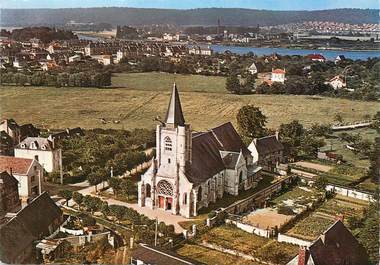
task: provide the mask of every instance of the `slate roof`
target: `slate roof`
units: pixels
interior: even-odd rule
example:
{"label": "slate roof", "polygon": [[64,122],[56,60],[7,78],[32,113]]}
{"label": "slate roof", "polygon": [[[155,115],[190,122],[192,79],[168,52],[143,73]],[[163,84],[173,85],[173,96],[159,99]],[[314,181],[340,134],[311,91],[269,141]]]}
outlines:
{"label": "slate roof", "polygon": [[[48,139],[49,138],[37,137],[27,137],[20,143],[16,146],[16,148],[21,149],[33,149],[46,151],[50,151],[54,149],[53,146],[53,142]],[[31,148],[31,146],[34,142],[35,148]]]}
{"label": "slate roof", "polygon": [[227,155],[223,157],[223,161],[225,166],[225,168],[230,169],[235,169],[237,164],[238,160],[240,154],[238,153],[228,153]]}
{"label": "slate roof", "polygon": [[212,129],[207,132],[201,133],[198,132],[192,135],[192,163],[186,167],[186,175],[189,181],[197,185],[205,181],[223,170],[227,168],[235,168],[232,165],[237,158],[233,155],[225,160],[221,156],[220,151],[225,151],[239,154],[242,150],[244,156],[250,156],[250,152],[245,145],[231,123],[229,122]]}
{"label": "slate roof", "polygon": [[14,184],[12,185],[17,185],[18,183],[17,179],[13,176],[11,175],[6,171],[2,171],[0,174],[0,184],[5,183],[10,183],[11,185]]}
{"label": "slate roof", "polygon": [[33,241],[40,239],[50,234],[48,228],[56,219],[60,219],[62,216],[62,211],[55,203],[46,192],[45,192],[37,197],[24,208],[18,212],[16,216],[0,227],[0,261],[13,264],[16,259],[24,250],[32,245]]}
{"label": "slate roof", "polygon": [[255,145],[259,155],[265,156],[265,155],[276,152],[281,151],[284,149],[283,145],[277,139],[275,135],[270,135],[272,136],[261,137],[263,138],[258,138]]}
{"label": "slate roof", "polygon": [[25,124],[20,126],[20,132],[21,138],[30,137],[36,137],[40,134],[40,130],[37,128],[32,124]]}
{"label": "slate roof", "polygon": [[145,244],[140,244],[137,248],[133,250],[132,255],[131,255],[133,259],[137,259],[142,261],[146,264],[163,265],[190,265],[194,264],[196,265],[201,263],[179,255],[173,252],[149,246]]}
{"label": "slate roof", "polygon": [[32,159],[20,158],[8,156],[0,156],[0,172],[5,171],[7,171],[9,174],[12,168],[13,175],[14,174],[26,175],[33,161]]}
{"label": "slate roof", "polygon": [[172,92],[171,97],[166,115],[165,122],[165,123],[183,126],[185,124],[185,120],[183,114],[180,100],[178,92],[178,90],[175,83],[174,83]]}
{"label": "slate roof", "polygon": [[[306,249],[306,256],[307,260],[312,259],[315,265],[355,265],[368,264],[368,256],[364,247],[360,245],[356,239],[340,220],[338,220],[331,226],[321,236]],[[297,261],[299,256],[298,256],[296,260]]]}

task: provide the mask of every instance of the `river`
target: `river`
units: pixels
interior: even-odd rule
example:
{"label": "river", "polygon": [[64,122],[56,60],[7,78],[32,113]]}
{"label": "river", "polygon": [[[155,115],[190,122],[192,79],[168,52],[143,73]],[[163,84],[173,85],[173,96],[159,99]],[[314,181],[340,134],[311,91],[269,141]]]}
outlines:
{"label": "river", "polygon": [[325,50],[299,49],[277,48],[250,47],[232,46],[218,45],[210,45],[210,48],[215,52],[223,53],[228,50],[234,53],[242,55],[251,52],[258,56],[269,55],[276,53],[280,55],[298,55],[305,56],[311,54],[317,53],[323,55],[326,59],[330,60],[334,60],[338,55],[343,55],[347,58],[355,60],[359,59],[364,60],[370,57],[380,57],[380,51],[373,50],[369,51],[364,50],[362,51],[335,50]]}
{"label": "river", "polygon": [[[210,48],[215,52],[222,53],[228,50],[234,53],[242,55],[251,52],[258,56],[269,55],[276,53],[280,55],[299,55],[304,56],[315,53],[322,54],[326,59],[330,60],[334,60],[339,55],[343,55],[349,59],[356,60],[360,59],[362,60],[366,60],[369,58],[380,57],[380,50],[366,50],[360,51],[338,50],[326,50],[304,49],[275,48],[249,47],[234,46],[218,45],[210,45]],[[77,34],[80,39],[84,39],[94,41],[99,41],[103,38],[92,36],[83,35],[81,34]],[[207,46],[205,45],[199,45],[202,46]]]}

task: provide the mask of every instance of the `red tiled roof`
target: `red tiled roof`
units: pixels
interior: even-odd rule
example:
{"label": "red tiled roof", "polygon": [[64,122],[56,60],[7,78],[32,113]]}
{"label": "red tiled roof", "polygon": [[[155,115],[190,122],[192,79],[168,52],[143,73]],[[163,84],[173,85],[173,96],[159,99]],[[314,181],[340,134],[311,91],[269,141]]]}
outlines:
{"label": "red tiled roof", "polygon": [[273,72],[271,73],[280,74],[284,74],[287,72],[285,70],[281,69],[276,69],[271,71]]}
{"label": "red tiled roof", "polygon": [[11,169],[14,174],[20,174],[24,175],[27,174],[29,168],[33,161],[32,159],[20,158],[13,157],[9,156],[0,156],[0,172],[5,171],[6,171],[10,174]]}
{"label": "red tiled roof", "polygon": [[314,60],[312,59],[319,60],[326,60],[325,57],[320,54],[311,54],[307,56],[309,59]]}

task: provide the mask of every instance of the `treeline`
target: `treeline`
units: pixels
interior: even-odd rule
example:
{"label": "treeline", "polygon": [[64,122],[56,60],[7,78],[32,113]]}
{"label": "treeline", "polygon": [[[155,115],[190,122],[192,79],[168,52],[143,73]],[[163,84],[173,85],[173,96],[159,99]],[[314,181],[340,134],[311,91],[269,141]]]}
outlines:
{"label": "treeline", "polygon": [[28,27],[20,29],[15,29],[10,32],[3,29],[1,30],[0,35],[3,36],[8,37],[14,40],[19,41],[27,41],[33,38],[39,39],[44,43],[48,43],[54,40],[65,40],[76,39],[78,38],[73,32],[64,30],[46,27]]}
{"label": "treeline", "polygon": [[104,72],[92,74],[88,72],[80,72],[71,74],[67,73],[59,73],[55,75],[43,72],[36,72],[29,75],[21,73],[15,73],[10,72],[6,73],[2,73],[0,81],[2,85],[39,86],[71,87],[103,87],[111,85],[111,72]]}

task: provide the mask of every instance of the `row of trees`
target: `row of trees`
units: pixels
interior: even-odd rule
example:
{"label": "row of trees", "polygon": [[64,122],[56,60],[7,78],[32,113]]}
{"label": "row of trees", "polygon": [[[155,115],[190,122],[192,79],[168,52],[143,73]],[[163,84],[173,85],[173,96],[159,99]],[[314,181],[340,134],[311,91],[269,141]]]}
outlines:
{"label": "row of trees", "polygon": [[42,72],[36,72],[30,75],[25,74],[21,73],[16,73],[9,72],[5,73],[2,73],[1,84],[16,85],[24,86],[28,85],[35,86],[44,86],[67,87],[103,87],[111,85],[111,73],[109,72],[89,73],[91,72],[82,72],[70,74],[66,73],[60,73],[55,75]]}
{"label": "row of trees", "polygon": [[[301,156],[305,156],[316,157],[319,148],[325,144],[322,137],[329,133],[331,129],[327,126],[314,124],[309,130],[305,129],[299,121],[293,120],[292,122],[280,125],[279,132],[280,140],[284,146],[285,150],[284,151],[285,155],[292,159],[295,159]],[[245,142],[248,143],[254,138],[259,138],[274,133],[274,132],[266,128],[267,118],[261,111],[259,108],[252,105],[245,105],[237,112],[237,118],[238,128]]]}

